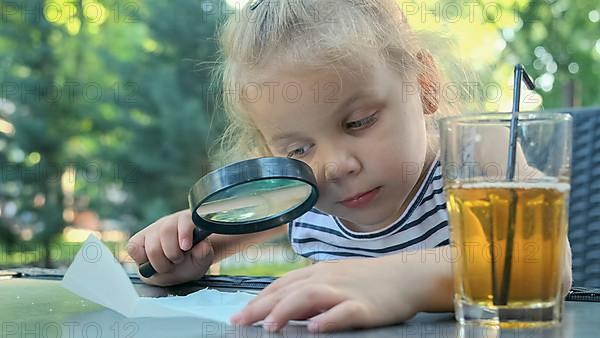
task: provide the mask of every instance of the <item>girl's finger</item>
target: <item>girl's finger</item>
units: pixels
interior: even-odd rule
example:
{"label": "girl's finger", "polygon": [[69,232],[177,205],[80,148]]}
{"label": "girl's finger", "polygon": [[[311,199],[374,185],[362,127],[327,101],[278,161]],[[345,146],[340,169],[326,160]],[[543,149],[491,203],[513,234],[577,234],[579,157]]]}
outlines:
{"label": "girl's finger", "polygon": [[183,261],[177,265],[168,273],[157,274],[148,279],[142,277],[142,280],[146,283],[161,286],[167,286],[180,283],[182,281],[199,279],[204,275],[210,266],[213,260],[213,254],[212,247],[206,242],[201,242],[195,246],[188,252],[184,256]]}
{"label": "girl's finger", "polygon": [[213,263],[214,257],[214,250],[212,246],[208,241],[203,241],[192,247],[190,251],[191,262],[197,267],[209,267]]}
{"label": "girl's finger", "polygon": [[178,264],[184,260],[184,254],[179,245],[178,237],[177,233],[178,229],[177,225],[173,223],[165,224],[159,229],[160,235],[161,247],[163,248],[164,254],[171,263]]}
{"label": "girl's finger", "polygon": [[191,218],[191,214],[190,214],[189,210],[179,213],[177,223],[178,221],[178,236],[179,246],[181,250],[186,251],[192,249],[193,239],[193,231],[195,226]]}
{"label": "girl's finger", "polygon": [[307,327],[310,332],[330,332],[350,329],[355,328],[367,327],[371,320],[369,317],[369,311],[363,305],[356,301],[351,301],[347,300],[334,306],[325,312],[313,317]]}
{"label": "girl's finger", "polygon": [[248,304],[249,305],[285,287],[288,287],[292,284],[298,281],[306,279],[312,275],[312,266],[291,271],[287,273],[283,276],[279,278],[261,291],[258,296],[251,300]]}
{"label": "girl's finger", "polygon": [[264,296],[259,295],[250,302],[238,313],[231,317],[231,322],[234,324],[238,324],[245,325],[253,323],[263,319],[271,312],[274,307],[287,293],[279,291],[281,292],[274,292],[268,295]]}
{"label": "girl's finger", "polygon": [[340,294],[330,287],[324,284],[312,285],[306,285],[289,294],[284,296],[280,301],[276,303],[273,309],[264,321],[264,328],[270,331],[277,331],[286,325],[289,320],[300,320],[309,318],[331,308],[344,300]]}
{"label": "girl's finger", "polygon": [[155,270],[159,273],[163,273],[168,272],[172,269],[173,265],[167,258],[164,253],[161,242],[160,238],[151,234],[148,234],[145,239],[145,245],[146,251],[149,261]]}
{"label": "girl's finger", "polygon": [[309,283],[306,279],[301,281],[292,283],[278,291],[265,296],[260,296],[260,294],[247,304],[245,308],[237,314],[232,317],[232,322],[238,324],[244,325],[253,323],[263,319],[268,315],[279,301],[285,296],[290,294],[296,290],[302,289],[306,285]]}
{"label": "girl's finger", "polygon": [[136,264],[140,265],[148,261],[145,248],[145,231],[141,231],[131,237],[127,244],[126,249],[129,255],[134,261]]}

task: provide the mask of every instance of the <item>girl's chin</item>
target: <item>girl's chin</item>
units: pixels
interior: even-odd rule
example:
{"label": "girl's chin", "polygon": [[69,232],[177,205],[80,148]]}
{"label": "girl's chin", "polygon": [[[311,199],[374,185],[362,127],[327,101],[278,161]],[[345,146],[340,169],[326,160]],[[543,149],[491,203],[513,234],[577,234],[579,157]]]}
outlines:
{"label": "girl's chin", "polygon": [[348,208],[340,204],[336,203],[332,206],[326,207],[315,206],[319,211],[338,217],[346,227],[350,229],[355,228],[359,228],[364,232],[369,232],[384,228],[394,222],[398,217],[396,216],[397,210],[392,206],[386,206],[379,204],[375,207],[365,208]]}
{"label": "girl's chin", "polygon": [[377,231],[384,228],[388,226],[396,220],[395,218],[391,221],[387,221],[393,217],[382,218],[380,213],[376,215],[355,215],[358,217],[346,218],[341,216],[337,216],[342,220],[342,222],[345,226],[351,230],[361,232],[370,232]]}

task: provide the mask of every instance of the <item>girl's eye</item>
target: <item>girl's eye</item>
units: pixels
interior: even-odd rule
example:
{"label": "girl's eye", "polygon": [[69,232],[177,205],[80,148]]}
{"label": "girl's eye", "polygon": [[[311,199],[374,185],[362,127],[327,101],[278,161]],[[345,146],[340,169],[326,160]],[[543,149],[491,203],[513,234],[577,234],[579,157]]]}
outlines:
{"label": "girl's eye", "polygon": [[288,152],[287,156],[288,158],[295,157],[301,157],[305,155],[310,149],[312,146],[313,145],[309,145],[299,148],[297,148],[289,152]]}
{"label": "girl's eye", "polygon": [[365,118],[359,120],[347,122],[345,123],[345,127],[346,129],[355,130],[359,130],[370,127],[372,125],[377,121],[379,112],[378,111]]}

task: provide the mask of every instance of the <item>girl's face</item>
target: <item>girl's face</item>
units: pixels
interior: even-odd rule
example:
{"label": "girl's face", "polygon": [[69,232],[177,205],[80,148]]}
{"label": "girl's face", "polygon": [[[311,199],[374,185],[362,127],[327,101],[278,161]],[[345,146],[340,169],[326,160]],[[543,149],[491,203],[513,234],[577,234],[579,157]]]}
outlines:
{"label": "girl's face", "polygon": [[422,174],[427,150],[427,137],[418,83],[414,74],[403,77],[389,67],[379,66],[359,74],[337,73],[333,70],[320,72],[291,71],[284,74],[278,73],[255,85],[246,85],[244,95],[247,100],[251,118],[263,136],[274,156],[286,156],[306,162],[314,170],[320,194],[316,207],[321,211],[341,217],[349,227],[358,231],[375,231],[392,223],[401,215],[404,202]]}

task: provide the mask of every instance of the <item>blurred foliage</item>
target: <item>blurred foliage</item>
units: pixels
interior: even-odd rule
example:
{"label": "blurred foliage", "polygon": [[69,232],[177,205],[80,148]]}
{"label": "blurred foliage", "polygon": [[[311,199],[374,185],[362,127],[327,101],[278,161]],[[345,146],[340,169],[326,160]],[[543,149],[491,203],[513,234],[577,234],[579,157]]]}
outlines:
{"label": "blurred foliage", "polygon": [[[211,1],[125,0],[0,0],[0,154],[2,180],[0,186],[0,242],[10,245],[30,237],[34,242],[50,244],[78,211],[93,210],[103,220],[113,220],[132,233],[163,215],[185,208],[188,187],[211,167],[207,161],[207,149],[223,127],[215,90],[210,86],[212,65],[217,59],[216,32],[221,21],[232,9]],[[573,105],[596,105],[600,103],[600,87],[596,84],[600,74],[600,6],[592,1],[544,0],[502,0],[494,2],[402,1],[408,22],[416,29],[448,35],[456,41],[456,53],[467,56],[467,63],[484,82],[498,83],[502,90],[501,99],[485,102],[489,110],[505,110],[510,107],[510,86],[513,63],[524,63],[536,81],[545,108]],[[535,100],[529,107],[539,106]]]}
{"label": "blurred foliage", "polygon": [[188,188],[204,171],[208,143],[219,129],[220,121],[215,120],[215,101],[207,91],[211,80],[209,66],[197,70],[196,63],[216,60],[215,32],[219,16],[206,14],[201,0],[174,5],[169,1],[77,1],[71,2],[27,0],[23,1],[0,1],[2,21],[0,28],[0,80],[2,84],[0,119],[5,127],[0,134],[0,155],[3,164],[0,191],[0,207],[2,211],[2,240],[8,240],[10,233],[21,234],[29,226],[36,242],[51,243],[69,220],[68,209],[73,213],[84,210],[95,210],[101,219],[114,219],[137,230],[162,215],[185,208]]}
{"label": "blurred foliage", "polygon": [[512,77],[514,64],[522,62],[538,87],[536,94],[523,89],[521,106],[522,110],[571,106],[588,106],[600,104],[600,87],[597,80],[600,76],[600,6],[597,1],[569,0],[500,0],[490,1],[474,0],[463,1],[449,0],[439,1],[427,0],[423,1],[409,0],[400,2],[409,23],[417,30],[431,31],[455,41],[453,47],[468,71],[474,71],[481,84],[485,106],[489,111],[510,111],[512,95]]}

